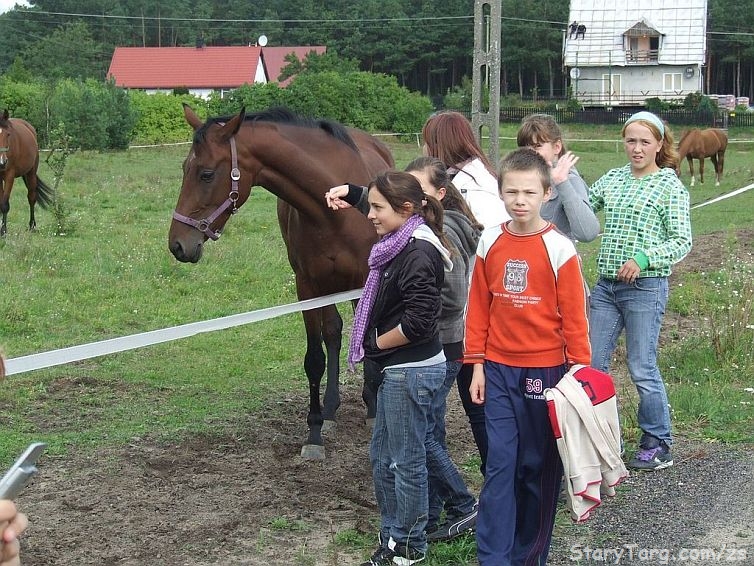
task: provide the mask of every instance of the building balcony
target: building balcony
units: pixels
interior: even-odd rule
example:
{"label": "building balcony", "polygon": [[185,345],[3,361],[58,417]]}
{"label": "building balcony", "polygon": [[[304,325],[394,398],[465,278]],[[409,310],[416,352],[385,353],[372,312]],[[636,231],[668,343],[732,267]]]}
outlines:
{"label": "building balcony", "polygon": [[648,50],[625,50],[626,64],[633,64],[637,65],[644,64],[658,64],[659,50],[655,49]]}

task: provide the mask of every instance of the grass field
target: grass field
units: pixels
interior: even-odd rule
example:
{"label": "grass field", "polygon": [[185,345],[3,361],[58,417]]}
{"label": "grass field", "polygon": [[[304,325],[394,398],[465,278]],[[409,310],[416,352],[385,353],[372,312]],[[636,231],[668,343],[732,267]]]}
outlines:
{"label": "grass field", "polygon": [[[258,309],[296,301],[293,280],[277,225],[274,196],[256,187],[247,203],[229,223],[220,241],[209,244],[199,265],[179,264],[167,250],[167,230],[181,183],[181,167],[188,145],[113,153],[77,153],[69,158],[59,188],[60,212],[38,211],[38,232],[27,233],[28,211],[24,183],[17,183],[12,194],[8,236],[0,241],[0,345],[9,358]],[[0,462],[8,462],[31,440],[45,440],[52,454],[126,442],[136,434],[175,439],[195,432],[222,428],[229,419],[253,411],[282,391],[306,391],[306,379],[301,368],[305,342],[299,314],[182,340],[9,377],[0,389]],[[735,309],[745,309],[743,293],[751,290],[753,259],[723,268],[711,264],[709,273],[689,273],[673,293],[670,308],[675,315],[705,319],[710,327],[740,324],[732,333],[719,328],[717,350],[703,334],[683,336],[661,356],[675,411],[676,427],[689,434],[713,440],[753,441],[754,413],[746,387],[753,387],[753,324],[751,309],[732,315],[725,307],[736,302]],[[621,145],[615,142],[582,140],[618,140],[618,128],[565,128],[568,146],[582,157],[577,167],[589,183],[608,169],[626,163]],[[720,231],[720,239],[740,228],[754,229],[754,190],[692,211],[694,237]],[[709,162],[706,183],[690,191],[693,205],[753,183],[752,142],[729,145],[722,185],[715,188]],[[64,407],[50,401],[49,389],[58,379],[93,375],[107,387],[66,397]],[[416,143],[387,138],[400,168],[420,153]],[[40,416],[63,413],[67,417],[56,428],[39,428]],[[583,246],[587,276],[593,279],[595,244]],[[513,149],[514,127],[503,127],[501,151]],[[754,139],[754,132],[732,132],[731,138]],[[54,176],[43,163],[40,174],[52,185]],[[55,235],[59,223],[65,235]],[[340,309],[348,319],[350,307]],[[428,564],[453,563],[437,559]],[[682,179],[689,181],[685,164]]]}

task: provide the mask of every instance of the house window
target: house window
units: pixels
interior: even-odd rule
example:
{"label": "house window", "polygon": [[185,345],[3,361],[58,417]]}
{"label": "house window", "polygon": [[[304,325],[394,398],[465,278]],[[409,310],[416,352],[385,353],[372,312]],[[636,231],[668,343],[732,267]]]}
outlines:
{"label": "house window", "polygon": [[682,90],[682,73],[663,73],[663,91],[667,92],[671,92],[678,91]]}
{"label": "house window", "polygon": [[601,94],[603,103],[610,105],[620,103],[621,91],[621,75],[613,73],[611,74],[602,74],[602,90]]}

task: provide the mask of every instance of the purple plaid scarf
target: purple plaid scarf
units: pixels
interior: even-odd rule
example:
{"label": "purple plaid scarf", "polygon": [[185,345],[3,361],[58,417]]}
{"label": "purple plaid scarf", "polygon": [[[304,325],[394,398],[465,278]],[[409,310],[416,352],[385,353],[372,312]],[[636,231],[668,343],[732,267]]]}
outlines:
{"label": "purple plaid scarf", "polygon": [[355,363],[361,361],[364,356],[363,343],[372,308],[375,300],[383,267],[395,258],[406,246],[416,228],[425,223],[421,216],[414,214],[397,230],[382,237],[380,241],[373,245],[368,260],[370,270],[354,315],[353,327],[349,345],[348,362],[350,368],[354,369]]}

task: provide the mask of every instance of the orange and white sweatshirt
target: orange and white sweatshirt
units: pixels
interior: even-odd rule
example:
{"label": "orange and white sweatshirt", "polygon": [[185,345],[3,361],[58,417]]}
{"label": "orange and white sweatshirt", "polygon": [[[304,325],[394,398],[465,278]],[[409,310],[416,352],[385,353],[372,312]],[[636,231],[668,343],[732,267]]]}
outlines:
{"label": "orange and white sweatshirt", "polygon": [[486,229],[482,234],[478,246],[469,294],[466,323],[464,363],[478,363],[488,360],[515,367],[553,367],[564,363],[590,365],[591,359],[586,304],[586,291],[579,257],[572,241],[550,224],[533,234],[521,235],[508,231],[506,224]]}

